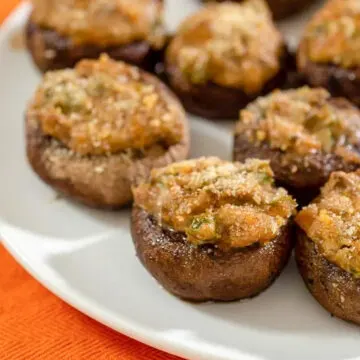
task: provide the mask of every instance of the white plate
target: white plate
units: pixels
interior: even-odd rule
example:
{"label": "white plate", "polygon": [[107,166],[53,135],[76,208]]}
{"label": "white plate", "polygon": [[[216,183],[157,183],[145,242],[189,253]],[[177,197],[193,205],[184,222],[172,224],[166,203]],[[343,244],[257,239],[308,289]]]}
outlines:
{"label": "white plate", "polygon": [[[219,360],[231,359],[242,360],[339,360],[358,359],[360,354],[359,344],[360,336],[358,328],[333,318],[319,306],[307,292],[292,262],[277,282],[267,291],[253,300],[226,304],[213,304],[193,305],[180,301],[161,289],[140,264],[136,258],[129,232],[129,212],[112,213],[93,211],[64,200],[57,200],[54,192],[40,181],[31,171],[24,156],[23,115],[25,106],[40,78],[25,51],[12,50],[8,42],[23,26],[29,9],[26,4],[15,11],[0,32],[0,96],[2,115],[0,121],[0,230],[5,245],[20,263],[36,278],[54,293],[84,313],[118,331],[158,348],[190,359]],[[192,118],[193,156],[214,154],[226,158],[230,157],[232,142],[231,133],[224,125]],[[168,5],[169,24],[173,29],[183,15],[197,8],[196,0],[171,0]],[[303,19],[282,25],[290,41],[294,42]]]}

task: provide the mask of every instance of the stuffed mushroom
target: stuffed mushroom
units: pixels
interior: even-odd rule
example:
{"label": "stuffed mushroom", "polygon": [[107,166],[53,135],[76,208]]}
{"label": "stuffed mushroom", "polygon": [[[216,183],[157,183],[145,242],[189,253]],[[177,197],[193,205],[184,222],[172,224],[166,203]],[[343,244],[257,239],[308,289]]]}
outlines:
{"label": "stuffed mushroom", "polygon": [[341,96],[349,99],[359,107],[360,103],[360,9],[358,0],[330,0],[314,17],[310,22],[305,31],[298,50],[297,60],[299,72],[303,74],[310,85],[315,86],[320,86],[326,88],[335,96]]}
{"label": "stuffed mushroom", "polygon": [[182,101],[186,109],[194,114],[210,118],[233,118],[237,116],[239,110],[261,94],[266,93],[285,83],[286,79],[285,67],[287,60],[287,53],[282,36],[272,21],[270,12],[264,0],[248,0],[241,4],[234,3],[210,4],[185,20],[171,41],[167,49],[165,57],[165,69],[169,83]]}
{"label": "stuffed mushroom", "polygon": [[167,87],[154,77],[138,68],[121,62],[117,62],[104,55],[98,60],[83,60],[77,64],[75,68],[48,72],[37,90],[26,112],[26,134],[28,159],[35,172],[46,182],[59,192],[81,201],[87,205],[102,208],[119,208],[127,204],[132,200],[131,185],[143,177],[147,176],[153,167],[160,167],[187,157],[189,145],[187,121],[182,107]]}
{"label": "stuffed mushroom", "polygon": [[140,0],[136,1],[122,0],[32,0],[33,9],[28,22],[26,34],[27,44],[34,61],[41,71],[46,71],[74,66],[82,58],[96,58],[102,53],[107,53],[114,59],[125,61],[144,68],[148,70],[152,67],[156,57],[156,52],[162,48],[166,39],[163,23],[163,0]]}
{"label": "stuffed mushroom", "polygon": [[303,204],[311,200],[319,193],[320,187],[324,185],[333,171],[340,171],[350,172],[360,167],[360,112],[356,107],[346,100],[341,98],[332,98],[326,90],[318,88],[314,89],[304,87],[285,91],[276,91],[269,95],[258,99],[240,113],[240,119],[236,127],[234,151],[234,160],[241,161],[249,157],[257,157],[263,159],[269,159],[276,178],[277,183],[285,187]]}
{"label": "stuffed mushroom", "polygon": [[275,187],[273,183],[273,174],[267,161],[249,160],[245,163],[233,163],[210,157],[176,163],[164,168],[153,170],[149,179],[134,188],[134,205],[132,215],[132,234],[138,256],[143,264],[165,289],[181,298],[196,302],[209,300],[228,301],[252,297],[266,289],[280,274],[287,262],[292,250],[292,218],[297,204],[284,189]]}
{"label": "stuffed mushroom", "polygon": [[359,243],[360,231],[360,170],[352,173],[337,172],[333,173],[317,199],[297,215],[296,220],[298,228],[296,251],[296,259],[301,274],[308,289],[318,302],[332,314],[345,320],[360,324],[360,247]]}

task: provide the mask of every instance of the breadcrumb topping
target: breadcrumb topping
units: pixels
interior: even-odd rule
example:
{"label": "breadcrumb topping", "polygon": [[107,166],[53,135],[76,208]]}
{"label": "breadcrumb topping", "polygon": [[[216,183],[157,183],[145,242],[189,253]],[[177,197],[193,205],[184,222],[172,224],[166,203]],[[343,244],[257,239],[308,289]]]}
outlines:
{"label": "breadcrumb topping", "polygon": [[265,83],[276,75],[280,69],[284,46],[282,36],[273,23],[269,8],[263,0],[247,0],[240,4],[228,2],[219,4],[209,4],[195,14],[184,21],[169,47],[167,53],[167,61],[169,65],[176,66],[189,81],[196,84],[211,82],[228,87],[239,88],[247,93],[252,94],[261,91]]}
{"label": "breadcrumb topping", "polygon": [[360,4],[359,0],[330,0],[314,17],[310,22],[306,29],[299,52],[299,62],[305,62],[307,58],[316,63],[334,64],[346,68],[356,67],[360,65]]}
{"label": "breadcrumb topping", "polygon": [[255,244],[264,244],[276,238],[295,210],[296,203],[283,188],[275,188],[272,170],[267,161],[249,160],[244,163],[233,163],[212,157],[191,160],[173,164],[165,168],[153,170],[149,182],[141,184],[133,189],[135,204],[153,215],[160,224],[167,226],[177,231],[186,233],[188,241],[196,246],[208,243],[215,244],[222,248],[238,248],[245,247]]}
{"label": "breadcrumb topping", "polygon": [[104,55],[98,60],[83,60],[73,69],[67,69],[47,73],[38,89],[28,110],[30,117],[38,119],[44,133],[57,139],[74,151],[80,154],[110,154],[129,149],[138,149],[142,150],[157,144],[167,147],[180,142],[184,135],[184,114],[180,105],[167,93],[165,88],[139,69],[122,62],[117,62]]}
{"label": "breadcrumb topping", "polygon": [[336,264],[344,270],[353,274],[355,277],[360,278],[360,170],[353,173],[336,172],[331,175],[329,181],[322,189],[321,194],[314,202],[304,209],[297,215],[296,220],[298,224],[305,232],[310,239],[316,243],[323,256],[331,262]]}
{"label": "breadcrumb topping", "polygon": [[253,142],[258,145],[265,142],[275,149],[300,155],[307,155],[319,152],[334,153],[351,162],[360,162],[360,155],[357,148],[360,143],[360,114],[359,110],[343,99],[333,99],[326,90],[318,88],[313,89],[306,87],[284,91],[276,91],[265,97],[259,98],[240,113],[240,120],[237,125],[236,134],[245,134]]}
{"label": "breadcrumb topping", "polygon": [[121,45],[128,44],[138,41],[148,41],[152,44],[154,48],[161,48],[165,41],[165,33],[163,23],[163,6],[162,1],[156,0],[40,0],[32,0],[33,8],[33,12],[31,16],[32,21],[43,27],[53,29],[62,35],[70,37],[75,43],[97,44],[101,46]]}

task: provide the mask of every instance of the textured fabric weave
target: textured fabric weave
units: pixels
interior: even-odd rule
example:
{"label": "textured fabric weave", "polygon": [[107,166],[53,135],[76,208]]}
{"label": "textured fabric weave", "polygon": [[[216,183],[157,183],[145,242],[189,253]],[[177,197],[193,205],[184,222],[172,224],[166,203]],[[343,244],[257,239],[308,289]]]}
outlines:
{"label": "textured fabric weave", "polygon": [[[179,360],[179,358],[158,351],[115,332],[96,322],[67,305],[44,288],[21,268],[0,244],[0,360],[143,360]],[[8,14],[21,0],[0,0],[0,24]]]}

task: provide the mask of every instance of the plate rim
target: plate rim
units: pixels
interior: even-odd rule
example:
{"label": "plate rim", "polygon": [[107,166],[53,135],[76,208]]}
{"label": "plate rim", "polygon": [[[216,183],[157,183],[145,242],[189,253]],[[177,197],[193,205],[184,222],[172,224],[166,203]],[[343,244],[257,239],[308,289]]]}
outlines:
{"label": "plate rim", "polygon": [[[1,234],[6,222],[0,218],[0,242],[16,261],[21,266],[37,281],[54,295],[75,309],[101,324],[125,336],[129,337],[146,345],[169,354],[183,358],[205,360],[204,356],[206,356],[206,360],[217,360],[217,358],[207,354],[192,349],[185,345],[173,343],[171,340],[163,338],[162,340],[152,335],[147,329],[136,323],[132,323],[120,316],[119,315],[115,323],[111,320],[112,314],[103,307],[80,293],[77,293],[69,286],[65,292],[55,283],[53,283],[32,264],[28,261],[26,257],[16,245],[9,239]],[[23,17],[30,11],[31,6],[28,0],[22,2],[13,9],[4,20],[0,27],[0,43],[4,43],[8,40],[9,32],[19,17],[24,22]],[[244,354],[236,360],[261,360],[245,354]]]}
{"label": "plate rim", "polygon": [[[205,351],[194,349],[183,343],[175,343],[166,338],[160,338],[149,329],[136,322],[132,322],[121,314],[117,316],[116,321],[114,321],[112,312],[90,298],[78,292],[73,287],[69,286],[64,290],[58,282],[52,282],[45,273],[45,276],[37,265],[32,264],[27,258],[25,253],[21,249],[17,241],[11,241],[11,236],[7,237],[2,235],[2,233],[7,224],[0,216],[0,242],[16,261],[37,281],[54,295],[75,309],[101,324],[119,333],[158,350],[183,358],[195,360],[218,360],[217,355],[212,355]],[[30,10],[30,5],[29,1],[23,1],[11,11],[0,26],[0,43],[7,42],[11,30],[19,17],[24,25],[24,17]],[[264,360],[262,357],[246,354],[239,348],[236,360]],[[346,360],[359,360],[360,356],[355,358]],[[0,51],[0,61],[3,53]]]}

